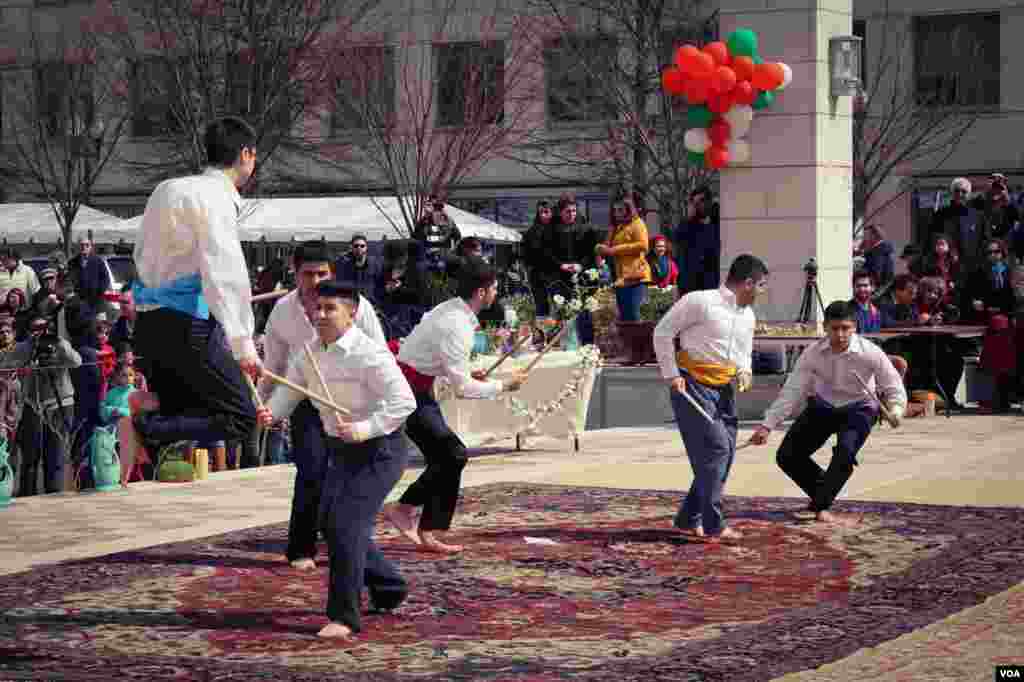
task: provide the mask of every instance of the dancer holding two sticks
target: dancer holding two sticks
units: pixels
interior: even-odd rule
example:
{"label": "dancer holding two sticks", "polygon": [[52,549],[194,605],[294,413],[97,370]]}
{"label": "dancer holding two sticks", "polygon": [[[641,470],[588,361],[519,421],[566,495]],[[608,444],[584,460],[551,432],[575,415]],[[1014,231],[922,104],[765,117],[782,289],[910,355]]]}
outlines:
{"label": "dancer holding two sticks", "polygon": [[[353,322],[360,296],[354,288],[328,280],[317,285],[316,350],[293,355],[286,379],[300,391],[283,384],[274,390],[266,407],[259,410],[259,423],[268,427],[277,418],[288,417],[307,393],[315,391],[344,410],[344,416],[317,402],[326,435],[327,460],[318,520],[327,540],[329,559],[328,624],[319,633],[322,637],[345,638],[360,630],[360,597],[363,585],[368,588],[372,607],[383,611],[397,607],[407,595],[407,583],[372,541],[375,519],[387,495],[402,476],[409,451],[401,436],[401,426],[417,406],[411,388],[388,347],[368,337]],[[277,374],[267,373],[266,377],[278,382]]]}
{"label": "dancer holding two sticks", "polygon": [[[828,337],[808,347],[802,352],[786,383],[751,438],[753,445],[764,444],[770,431],[776,428],[802,403],[806,406],[785,435],[777,453],[777,464],[810,498],[809,508],[821,522],[834,522],[839,520],[829,511],[857,464],[856,457],[869,435],[880,409],[893,427],[899,426],[907,404],[907,396],[901,377],[884,351],[871,341],[856,334],[856,310],[848,302],[836,301],[827,307],[823,316]],[[828,469],[824,470],[813,461],[812,456],[834,434],[838,437]],[[883,399],[876,398],[876,385]]]}
{"label": "dancer holding two sticks", "polygon": [[[450,380],[457,394],[464,398],[491,398],[504,391],[516,391],[526,379],[526,372],[516,372],[508,379],[481,381],[484,372],[471,373],[469,363],[479,312],[493,304],[497,294],[496,270],[481,259],[469,257],[460,269],[457,296],[439,305],[427,313],[400,346],[398,360],[416,396],[416,411],[407,419],[406,432],[422,453],[426,461],[426,470],[406,491],[397,503],[385,508],[385,514],[404,536],[428,550],[445,553],[462,551],[462,546],[445,543],[436,536],[436,532],[449,530],[458,500],[462,472],[467,460],[466,448],[459,437],[450,429],[433,394],[433,381],[441,375]],[[414,515],[417,507],[424,507],[417,527]]]}
{"label": "dancer holding two sticks", "polygon": [[[691,292],[680,298],[658,324],[654,333],[654,345],[663,376],[670,384],[670,397],[680,433],[694,473],[694,480],[674,520],[674,526],[693,539],[704,541],[739,540],[742,536],[737,530],[726,527],[721,504],[724,487],[735,456],[738,421],[734,390],[747,391],[752,381],[751,366],[755,317],[751,306],[767,285],[768,269],[761,260],[751,255],[740,255],[731,265],[726,283],[718,289]],[[678,336],[680,349],[677,354],[673,344]]]}
{"label": "dancer holding two sticks", "polygon": [[[307,399],[301,401],[292,414],[289,422],[296,473],[286,555],[291,565],[300,570],[314,570],[318,531],[317,519],[327,458],[321,419],[316,407]],[[332,262],[326,245],[320,241],[310,241],[299,244],[292,257],[296,274],[297,288],[277,302],[270,314],[265,331],[265,369],[278,375],[286,375],[290,358],[302,354],[304,345],[317,339],[317,332],[312,322],[317,316],[317,285],[333,277]],[[383,345],[386,341],[379,321],[369,301],[359,294],[352,323],[369,337]],[[259,388],[264,401],[269,398],[273,384],[263,381]]]}

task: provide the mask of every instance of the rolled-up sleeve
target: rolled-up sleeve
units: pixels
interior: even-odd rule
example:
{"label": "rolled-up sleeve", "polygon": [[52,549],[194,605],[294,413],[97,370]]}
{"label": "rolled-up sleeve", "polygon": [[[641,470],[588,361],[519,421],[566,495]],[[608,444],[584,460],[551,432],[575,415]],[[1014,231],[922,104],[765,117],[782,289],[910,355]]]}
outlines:
{"label": "rolled-up sleeve", "polygon": [[237,234],[237,210],[230,198],[197,197],[192,207],[194,212],[200,271],[204,297],[213,316],[223,327],[235,359],[255,358],[257,353],[253,339],[255,324],[251,303],[251,285],[245,260]]}
{"label": "rolled-up sleeve", "polygon": [[[266,405],[275,419],[282,419],[290,416],[296,407],[304,397],[302,394],[287,386],[278,385]],[[289,364],[286,378],[293,383],[300,386],[307,387],[308,383],[300,365],[304,358],[300,356]]]}
{"label": "rolled-up sleeve", "polygon": [[472,378],[470,366],[471,342],[467,342],[465,334],[457,333],[451,333],[446,335],[440,346],[445,375],[451,383],[457,395],[463,398],[491,398],[501,393],[504,385],[499,381],[479,381]]}
{"label": "rolled-up sleeve", "polygon": [[[283,308],[279,305],[272,310],[266,326],[264,342],[264,367],[271,372],[280,375],[286,374],[288,367],[288,350],[287,341],[282,337],[281,328],[286,322],[282,313]],[[264,378],[260,383],[260,395],[265,402],[273,390],[274,384]]]}
{"label": "rolled-up sleeve", "polygon": [[774,430],[793,413],[795,409],[804,400],[811,377],[814,348],[809,346],[801,355],[780,392],[766,412],[762,424],[766,428]]}
{"label": "rolled-up sleeve", "polygon": [[897,412],[900,417],[905,413],[908,400],[906,391],[903,381],[895,367],[882,350],[878,350],[875,359],[876,363],[875,376],[878,391],[891,410]]}

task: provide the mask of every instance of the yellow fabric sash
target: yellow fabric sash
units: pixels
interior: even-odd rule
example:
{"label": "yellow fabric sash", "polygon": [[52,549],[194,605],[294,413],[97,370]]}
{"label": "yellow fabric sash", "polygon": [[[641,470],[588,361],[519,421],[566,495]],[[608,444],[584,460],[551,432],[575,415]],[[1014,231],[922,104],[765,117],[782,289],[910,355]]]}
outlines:
{"label": "yellow fabric sash", "polygon": [[721,386],[730,382],[737,375],[737,368],[733,365],[725,365],[717,363],[700,361],[692,357],[684,350],[679,350],[676,355],[677,365],[688,372],[698,382],[712,386]]}

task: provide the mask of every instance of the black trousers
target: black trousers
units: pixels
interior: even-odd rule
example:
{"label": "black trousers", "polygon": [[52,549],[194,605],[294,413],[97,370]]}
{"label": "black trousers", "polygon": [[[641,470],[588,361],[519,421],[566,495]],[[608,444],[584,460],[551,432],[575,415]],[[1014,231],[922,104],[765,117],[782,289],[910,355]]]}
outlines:
{"label": "black trousers", "polygon": [[375,519],[386,497],[401,477],[408,459],[408,451],[399,432],[354,445],[332,438],[327,439],[328,454],[323,494],[320,507],[320,515],[329,550],[329,584],[327,614],[330,621],[345,624],[354,632],[360,631],[360,604],[363,585],[369,590],[372,608],[391,609],[399,605],[408,593],[407,584],[392,563],[387,560],[373,541]]}
{"label": "black trousers", "polygon": [[[62,492],[64,488],[64,476],[65,456],[61,441],[43,416],[27,405],[23,411],[17,436],[21,458],[19,465],[20,484],[19,489],[19,496],[30,496],[38,494],[38,467],[41,459],[44,466],[44,489],[46,493]],[[63,407],[60,412],[53,410],[49,411],[50,419],[58,421],[65,420],[66,428],[71,426],[70,421],[73,417],[74,407]]]}
{"label": "black trousers", "polygon": [[309,400],[302,400],[290,416],[293,460],[296,466],[296,473],[286,555],[289,561],[301,558],[312,558],[316,557],[319,526],[318,517],[327,463],[326,437],[319,413]]}
{"label": "black trousers", "polygon": [[157,393],[161,405],[160,412],[136,421],[139,431],[148,439],[163,442],[182,440],[197,440],[203,442],[242,440],[249,437],[256,426],[256,410],[252,395],[239,365],[232,355],[222,328],[214,319],[201,320],[168,308],[139,313],[135,331],[135,351],[140,357],[139,362],[148,379],[151,390]]}
{"label": "black trousers", "polygon": [[[852,474],[856,461],[856,456],[868,437],[877,414],[877,407],[866,401],[842,407],[835,407],[816,396],[811,396],[805,410],[790,427],[777,453],[777,465],[811,498],[811,509],[817,511],[828,510]],[[838,435],[838,444],[833,450],[833,456],[827,470],[823,470],[810,458],[834,434]]]}
{"label": "black trousers", "polygon": [[430,394],[415,392],[417,408],[406,421],[406,433],[423,454],[427,466],[420,476],[406,491],[400,500],[402,504],[423,508],[418,527],[423,531],[446,530],[450,528],[458,500],[462,473],[467,461],[467,450],[461,440],[448,426],[437,402]]}

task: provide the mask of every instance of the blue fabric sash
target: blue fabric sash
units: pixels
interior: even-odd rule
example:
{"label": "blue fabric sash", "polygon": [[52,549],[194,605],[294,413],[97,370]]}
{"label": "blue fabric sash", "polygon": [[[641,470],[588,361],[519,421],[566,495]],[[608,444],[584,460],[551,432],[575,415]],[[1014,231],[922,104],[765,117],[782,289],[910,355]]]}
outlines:
{"label": "blue fabric sash", "polygon": [[147,287],[136,281],[133,285],[134,304],[139,305],[158,305],[176,310],[202,320],[209,319],[210,314],[208,306],[202,292],[202,283],[201,276],[197,273],[183,276],[159,287]]}

